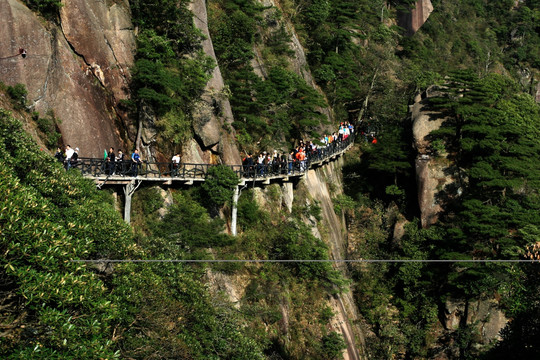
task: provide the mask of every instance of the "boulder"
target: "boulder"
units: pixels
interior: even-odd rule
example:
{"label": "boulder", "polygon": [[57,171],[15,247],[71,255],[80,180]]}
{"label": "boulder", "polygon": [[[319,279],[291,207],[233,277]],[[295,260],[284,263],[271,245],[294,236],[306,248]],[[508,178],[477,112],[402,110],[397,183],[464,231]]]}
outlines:
{"label": "boulder", "polygon": [[427,20],[434,9],[432,4],[430,0],[418,0],[412,8],[405,11],[398,11],[398,25],[405,29],[406,35],[410,36],[414,35]]}
{"label": "boulder", "polygon": [[448,299],[445,303],[443,317],[444,321],[443,325],[446,330],[452,331],[457,330],[460,326],[469,325],[474,325],[477,329],[479,337],[479,343],[483,345],[488,345],[494,340],[501,340],[500,332],[506,325],[509,321],[499,307],[498,302],[494,299],[488,299],[469,301],[458,299]]}

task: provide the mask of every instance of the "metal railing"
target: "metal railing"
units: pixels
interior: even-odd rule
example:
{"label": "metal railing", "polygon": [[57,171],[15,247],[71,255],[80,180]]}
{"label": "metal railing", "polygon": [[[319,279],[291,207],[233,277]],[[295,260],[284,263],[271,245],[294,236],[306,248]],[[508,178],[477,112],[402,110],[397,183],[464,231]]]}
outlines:
{"label": "metal railing", "polygon": [[[186,163],[174,164],[170,162],[153,162],[143,161],[137,164],[129,158],[121,161],[111,162],[98,158],[86,158],[80,157],[75,167],[79,169],[83,175],[96,178],[117,178],[117,177],[146,179],[162,179],[167,180],[171,179],[204,180],[208,173],[208,168],[218,165],[210,164],[200,164]],[[254,157],[254,165],[225,165],[232,169],[240,179],[274,178],[300,175],[312,167],[344,152],[354,141],[354,134],[351,134],[347,139],[333,143],[314,152],[306,152],[306,160],[300,161],[274,162],[270,164],[257,164]]]}

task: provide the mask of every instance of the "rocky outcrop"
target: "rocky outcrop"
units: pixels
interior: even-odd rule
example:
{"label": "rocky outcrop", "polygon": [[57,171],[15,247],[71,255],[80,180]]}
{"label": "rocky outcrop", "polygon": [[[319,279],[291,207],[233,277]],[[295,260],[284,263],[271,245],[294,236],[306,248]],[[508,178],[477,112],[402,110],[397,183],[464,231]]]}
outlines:
{"label": "rocky outcrop", "polygon": [[509,321],[500,308],[498,303],[495,299],[491,299],[468,301],[460,299],[448,299],[444,304],[444,312],[441,319],[444,330],[439,337],[442,341],[437,350],[434,351],[438,354],[433,358],[440,359],[449,359],[459,357],[459,345],[456,344],[455,335],[458,330],[467,327],[474,327],[472,334],[475,344],[475,348],[479,351],[490,346],[494,340],[501,340],[500,331],[506,326]]}
{"label": "rocky outcrop", "polygon": [[405,34],[409,36],[414,35],[427,20],[434,9],[432,4],[430,0],[417,0],[416,4],[410,9],[406,11],[398,11],[398,25],[405,29]]}
{"label": "rocky outcrop", "polygon": [[[193,128],[200,148],[194,153],[192,146],[184,155],[184,160],[188,162],[200,159],[219,160],[226,164],[240,164],[241,160],[239,152],[235,144],[235,133],[232,126],[233,118],[232,110],[226,92],[219,65],[213,69],[212,76],[205,88],[204,93],[195,107],[193,114]],[[217,62],[207,23],[206,0],[193,0],[190,4],[190,9],[193,13],[195,26],[207,37],[202,43],[202,48],[206,55],[212,57]],[[219,154],[219,159],[203,153]]]}
{"label": "rocky outcrop", "polygon": [[456,195],[460,190],[454,186],[456,182],[455,170],[452,163],[448,158],[448,154],[440,154],[432,150],[429,133],[440,128],[445,119],[439,112],[428,109],[427,99],[437,94],[436,88],[431,87],[424,94],[415,96],[415,102],[410,108],[413,125],[413,130],[414,146],[417,150],[417,156],[415,162],[418,193],[418,201],[421,214],[421,223],[423,227],[428,227],[436,222],[445,202],[448,198]]}
{"label": "rocky outcrop", "polygon": [[[277,17],[275,13],[280,9],[280,3],[276,0],[259,0],[260,4],[267,9],[263,13],[264,17],[271,20],[266,21],[263,31],[268,34],[278,30],[283,25],[287,33],[290,37],[289,47],[294,53],[289,59],[288,64],[289,68],[304,79],[307,84],[313,88],[322,96],[327,97],[316,83],[310,70],[305,51],[299,40],[293,25],[287,19],[283,18],[279,20],[275,20]],[[262,51],[256,46],[254,50],[255,57],[252,59],[251,64],[256,74],[262,78],[266,78],[267,70],[261,55]],[[323,107],[316,110],[325,115],[329,121],[334,119],[332,111],[330,107]],[[321,133],[329,131],[333,128],[333,125],[326,125],[329,127],[323,126],[317,130]]]}
{"label": "rocky outcrop", "polygon": [[102,85],[110,90],[118,100],[127,98],[130,75],[130,69],[133,65],[134,59],[135,40],[128,0],[116,1],[101,1],[65,0],[60,10],[61,26],[65,36],[75,52],[81,56],[88,67],[87,71],[92,72]]}
{"label": "rocky outcrop", "polygon": [[[336,215],[328,184],[334,184],[338,192],[343,188],[341,176],[342,158],[320,168],[308,171],[304,179],[310,198],[321,207],[322,222],[316,232],[329,246],[331,259],[346,259],[346,232],[344,226],[344,218]],[[364,352],[365,346],[362,330],[358,326],[351,325],[358,322],[360,316],[351,291],[335,295],[331,301],[332,309],[335,314],[331,324],[334,331],[342,334],[347,344],[347,348],[344,354],[344,359],[362,359],[367,357]],[[347,270],[344,263],[337,263],[336,266],[346,274]]]}
{"label": "rocky outcrop", "polygon": [[[37,111],[43,114],[51,109],[61,121],[59,125],[64,142],[79,147],[81,156],[100,156],[105,148],[112,146],[119,147],[123,144],[116,122],[119,118],[115,108],[116,100],[126,97],[124,85],[129,76],[129,69],[134,49],[130,27],[130,20],[127,2],[88,2],[80,0],[65,1],[61,13],[61,26],[43,22],[36,15],[20,2],[16,0],[0,0],[0,11],[2,18],[0,25],[0,43],[7,45],[0,47],[0,57],[12,55],[21,47],[27,50],[27,58],[16,57],[0,61],[0,80],[9,85],[21,83],[27,87],[29,104]],[[84,28],[85,32],[75,29]]]}

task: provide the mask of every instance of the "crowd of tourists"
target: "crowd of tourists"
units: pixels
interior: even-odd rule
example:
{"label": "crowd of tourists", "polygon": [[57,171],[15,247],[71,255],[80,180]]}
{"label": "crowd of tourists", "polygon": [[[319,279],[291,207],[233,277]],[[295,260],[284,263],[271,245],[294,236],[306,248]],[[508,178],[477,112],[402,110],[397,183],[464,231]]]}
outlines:
{"label": "crowd of tourists", "polygon": [[[125,156],[121,149],[115,154],[114,147],[110,147],[109,152],[104,151],[104,162],[101,170],[108,175],[137,176],[139,167],[142,162],[138,149],[134,150],[130,157]],[[63,164],[65,169],[67,170],[78,167],[80,162],[79,155],[79,148],[74,149],[68,144],[63,152],[61,148],[57,148],[56,152],[54,156],[58,161]]]}
{"label": "crowd of tourists", "polygon": [[103,170],[105,174],[111,176],[115,175],[124,176],[138,176],[139,168],[142,163],[142,160],[138,149],[135,149],[130,156],[126,156],[120,148],[115,155],[115,149],[112,147],[110,147],[109,152],[104,151],[104,157]]}
{"label": "crowd of tourists", "polygon": [[79,163],[79,149],[78,147],[74,149],[68,144],[63,152],[61,148],[57,148],[56,152],[54,156],[59,162],[63,164],[65,169],[68,170],[71,168],[77,167]]}
{"label": "crowd of tourists", "polygon": [[[324,134],[317,142],[299,140],[298,145],[288,153],[279,153],[277,149],[270,152],[262,151],[255,157],[248,152],[242,161],[243,177],[253,177],[284,174],[291,174],[295,172],[304,172],[308,168],[311,161],[324,158],[334,152],[338,145],[348,140],[350,136],[354,135],[355,129],[352,124],[345,122],[340,124],[339,129],[331,134]],[[129,157],[119,149],[115,154],[115,150],[112,146],[107,153],[105,149],[101,171],[108,176],[138,176],[142,159],[137,148]],[[59,147],[55,154],[55,158],[64,165],[66,170],[77,167],[79,163],[79,148],[72,149],[68,144],[63,152]],[[170,164],[170,175],[174,177],[178,176],[181,162],[181,155],[177,152],[172,158]]]}
{"label": "crowd of tourists", "polygon": [[347,140],[350,136],[354,134],[354,126],[347,122],[340,124],[339,130],[331,134],[324,134],[317,144],[312,141],[308,141],[300,140],[298,145],[288,153],[279,153],[276,149],[272,152],[262,151],[255,159],[251,153],[247,153],[242,162],[244,177],[264,177],[270,175],[278,175],[291,174],[295,172],[303,172],[309,167],[309,163],[313,160],[324,158],[331,152],[341,143]]}

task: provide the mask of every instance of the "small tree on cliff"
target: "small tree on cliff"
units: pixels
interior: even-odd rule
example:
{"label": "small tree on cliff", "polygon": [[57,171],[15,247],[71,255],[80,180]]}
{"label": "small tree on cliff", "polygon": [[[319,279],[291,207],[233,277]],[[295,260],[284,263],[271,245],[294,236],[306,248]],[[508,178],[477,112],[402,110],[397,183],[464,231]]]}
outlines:
{"label": "small tree on cliff", "polygon": [[228,166],[222,165],[209,167],[206,179],[202,186],[205,193],[207,202],[210,207],[215,209],[224,205],[232,200],[233,192],[233,188],[238,185],[239,179],[235,172]]}

